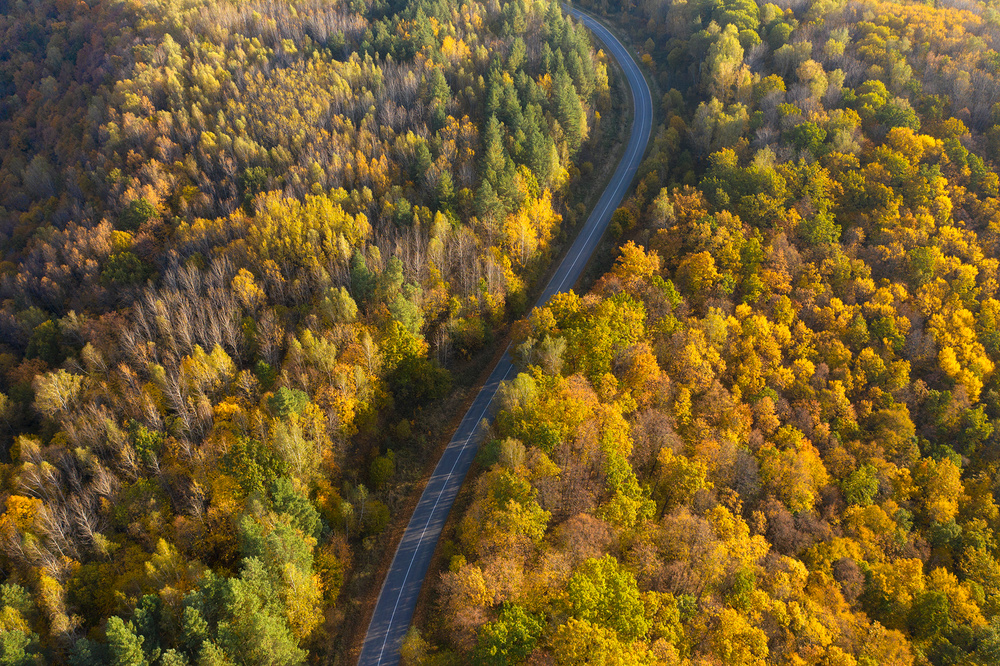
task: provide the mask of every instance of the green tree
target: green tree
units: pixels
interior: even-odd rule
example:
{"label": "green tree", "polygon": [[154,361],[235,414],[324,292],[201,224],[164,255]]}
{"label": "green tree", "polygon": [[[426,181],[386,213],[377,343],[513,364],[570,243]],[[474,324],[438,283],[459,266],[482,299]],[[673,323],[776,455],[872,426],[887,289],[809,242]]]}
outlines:
{"label": "green tree", "polygon": [[210,628],[198,608],[186,604],[181,616],[180,635],[177,642],[187,653],[193,657],[197,656],[206,640],[208,640]]}
{"label": "green tree", "polygon": [[505,602],[502,606],[498,617],[495,621],[487,623],[480,628],[478,642],[472,657],[473,664],[480,666],[513,666],[524,662],[533,653],[544,628],[541,619],[527,612],[519,605]]}
{"label": "green tree", "polygon": [[58,366],[66,356],[62,343],[62,337],[61,328],[58,322],[54,320],[47,320],[35,326],[28,344],[25,354],[25,358],[40,358],[51,366]]}
{"label": "green tree", "polygon": [[586,135],[586,120],[581,103],[572,79],[566,71],[561,69],[556,74],[553,81],[553,96],[555,107],[554,115],[562,128],[566,138],[566,142],[571,154],[575,154],[579,148]]}
{"label": "green tree", "polygon": [[402,293],[397,293],[389,303],[389,310],[394,319],[403,325],[414,335],[420,335],[424,321],[422,311],[413,298],[418,295],[419,288],[408,284]]}
{"label": "green tree", "polygon": [[725,26],[722,32],[708,49],[708,53],[703,64],[704,73],[702,77],[703,84],[708,94],[726,102],[731,96],[731,90],[736,83],[740,69],[743,63],[744,50],[739,40],[739,31],[736,25],[730,24]]}
{"label": "green tree", "polygon": [[644,613],[644,605],[634,576],[622,567],[612,555],[606,555],[598,559],[588,559],[578,568],[569,581],[567,592],[571,614],[575,617],[602,626],[614,629],[623,640],[632,640],[643,637],[649,629],[650,624]]}
{"label": "green tree", "polygon": [[829,213],[821,212],[801,221],[798,230],[800,234],[809,244],[814,246],[835,244],[839,242],[841,234],[841,227],[836,222],[833,215]]}
{"label": "green tree", "polygon": [[270,176],[270,170],[265,167],[257,166],[246,168],[240,175],[238,182],[238,189],[240,193],[241,200],[244,211],[249,215],[254,214],[254,200],[256,196],[265,190]]}
{"label": "green tree", "polygon": [[129,203],[118,218],[118,228],[127,231],[136,231],[144,224],[157,216],[157,211],[154,205],[144,197],[140,197]]}
{"label": "green tree", "polygon": [[787,140],[793,145],[801,150],[807,151],[815,157],[819,157],[822,155],[827,134],[826,130],[820,127],[815,122],[804,122],[796,125],[787,132]]}
{"label": "green tree", "polygon": [[240,579],[233,580],[230,587],[231,595],[228,618],[219,623],[218,633],[220,647],[237,663],[255,666],[270,666],[274,664],[305,664],[306,652],[299,648],[285,620],[274,612],[273,606],[265,602],[266,595],[274,594],[273,588],[261,582],[262,576],[258,571],[259,562],[250,559],[247,563],[248,569]]}
{"label": "green tree", "polygon": [[275,450],[252,438],[241,437],[236,440],[222,459],[221,469],[235,478],[246,496],[256,495],[262,497],[275,480],[285,475],[287,466]]}
{"label": "green tree", "polygon": [[268,404],[272,411],[279,417],[284,418],[291,414],[299,414],[309,402],[308,395],[298,389],[289,389],[285,387],[281,387],[268,400]]}
{"label": "green tree", "polygon": [[0,665],[7,666],[32,666],[40,663],[41,656],[35,652],[37,638],[26,632],[14,629],[0,632]]}
{"label": "green tree", "polygon": [[71,666],[103,666],[110,662],[104,646],[98,643],[84,637],[77,640],[74,644],[68,657],[68,661]]}
{"label": "green tree", "polygon": [[510,196],[513,187],[514,165],[504,145],[502,126],[496,116],[491,116],[486,123],[483,131],[482,174],[483,184],[489,184],[498,197],[503,200]]}
{"label": "green tree", "polygon": [[475,208],[477,216],[485,220],[493,219],[494,220],[502,218],[504,214],[504,207],[503,203],[498,196],[496,191],[488,181],[483,181],[477,190],[475,200]]}
{"label": "green tree", "polygon": [[738,30],[756,30],[759,25],[759,12],[757,4],[751,0],[725,0],[717,3],[712,13],[712,17],[722,28],[731,24],[736,26]]}
{"label": "green tree", "polygon": [[369,474],[372,484],[379,489],[385,486],[395,474],[395,456],[393,450],[388,450],[385,455],[379,455],[372,461]]}
{"label": "green tree", "polygon": [[437,363],[425,356],[407,355],[401,359],[387,379],[392,387],[397,407],[405,413],[410,413],[418,407],[430,401],[439,399],[446,394],[451,384],[451,374]]}
{"label": "green tree", "polygon": [[108,620],[106,631],[110,661],[111,666],[148,666],[149,662],[143,650],[144,638],[136,634],[134,625],[130,622],[126,623],[120,617],[114,616]]}
{"label": "green tree", "polygon": [[112,254],[108,259],[101,273],[102,281],[107,285],[117,284],[128,285],[142,284],[152,275],[151,267],[130,251],[123,251]]}
{"label": "green tree", "polygon": [[159,664],[163,666],[188,666],[189,662],[186,656],[182,653],[174,649],[167,649],[160,658]]}
{"label": "green tree", "polygon": [[453,210],[455,199],[455,192],[453,179],[450,171],[443,171],[438,180],[435,191],[438,210]]}
{"label": "green tree", "polygon": [[865,464],[853,472],[842,484],[842,489],[845,499],[850,505],[868,506],[872,504],[879,490],[879,482],[876,468],[870,464]]}
{"label": "green tree", "polygon": [[360,249],[356,249],[350,262],[351,290],[354,297],[357,301],[366,302],[372,297],[377,283],[377,276],[368,268],[366,260]]}
{"label": "green tree", "polygon": [[322,527],[322,521],[319,514],[307,497],[296,491],[290,479],[283,477],[274,481],[271,488],[272,500],[272,506],[275,513],[288,515],[292,525],[301,531],[304,535],[315,538],[319,538]]}

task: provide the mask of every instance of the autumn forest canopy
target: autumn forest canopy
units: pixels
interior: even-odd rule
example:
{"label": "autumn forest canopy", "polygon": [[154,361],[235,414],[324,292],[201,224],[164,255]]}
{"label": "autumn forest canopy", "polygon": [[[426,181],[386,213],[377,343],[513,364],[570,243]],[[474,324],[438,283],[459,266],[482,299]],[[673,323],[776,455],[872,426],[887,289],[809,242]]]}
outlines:
{"label": "autumn forest canopy", "polygon": [[611,219],[608,262],[587,285],[529,309],[552,261],[586,216],[622,151],[630,96],[614,64],[584,27],[551,0],[0,0],[0,664],[187,665],[350,663],[386,556],[475,379],[509,337],[519,374],[498,391],[496,413],[425,582],[429,593],[401,649],[404,664],[936,666],[1000,664],[1000,4],[967,0],[925,3],[872,0],[580,0],[636,51],[655,98],[653,139],[630,194]]}

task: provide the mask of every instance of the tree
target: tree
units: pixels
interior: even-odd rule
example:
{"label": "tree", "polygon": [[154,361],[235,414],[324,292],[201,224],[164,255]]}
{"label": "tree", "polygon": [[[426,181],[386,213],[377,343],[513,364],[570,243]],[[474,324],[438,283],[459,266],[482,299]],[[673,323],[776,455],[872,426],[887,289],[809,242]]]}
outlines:
{"label": "tree", "polygon": [[249,215],[254,214],[254,201],[255,197],[266,189],[268,181],[271,175],[270,170],[265,167],[259,166],[245,168],[239,178],[238,187],[241,194],[242,204],[244,211]]}
{"label": "tree", "polygon": [[760,23],[757,4],[748,0],[727,0],[716,5],[712,13],[713,20],[723,27],[733,24],[741,31],[746,30],[756,30]]}
{"label": "tree", "polygon": [[219,644],[230,657],[249,664],[302,663],[306,654],[298,645],[298,641],[308,636],[320,620],[318,609],[321,596],[318,579],[312,571],[312,540],[307,541],[288,519],[276,521],[273,525],[262,525],[248,517],[241,522],[242,550],[245,565],[239,577],[228,581],[229,594],[223,611],[225,619],[219,622],[218,631]]}
{"label": "tree", "polygon": [[51,419],[55,419],[59,414],[67,413],[80,394],[83,382],[83,376],[69,373],[64,370],[60,369],[54,372],[43,375],[37,375],[33,383],[35,394],[35,408],[42,414]]}
{"label": "tree", "polygon": [[963,491],[963,485],[961,479],[961,470],[952,460],[945,458],[937,461],[925,458],[920,461],[914,470],[913,477],[921,492],[924,501],[922,507],[928,519],[934,522],[947,522],[956,516],[958,509],[958,501]]}
{"label": "tree", "polygon": [[660,271],[661,261],[656,251],[647,251],[636,245],[633,241],[629,241],[620,248],[621,254],[616,260],[613,271],[623,281],[632,279],[649,280]]}
{"label": "tree", "polygon": [[372,296],[376,286],[376,277],[374,273],[368,269],[366,260],[363,253],[359,250],[355,250],[350,263],[351,287],[354,298],[359,301],[365,302]]}
{"label": "tree", "polygon": [[478,189],[475,198],[475,208],[477,216],[485,220],[496,220],[502,218],[504,214],[504,205],[493,186],[487,181],[483,181]]}
{"label": "tree", "polygon": [[103,646],[84,637],[77,640],[74,644],[68,658],[69,663],[73,666],[100,666],[109,662]]}
{"label": "tree", "polygon": [[827,483],[829,476],[818,451],[802,434],[788,425],[778,431],[783,448],[770,443],[765,444],[758,452],[761,474],[764,480],[794,513],[811,509],[818,498],[820,488]]}
{"label": "tree", "polygon": [[675,506],[688,504],[699,490],[712,488],[712,483],[707,478],[707,466],[701,460],[692,460],[682,455],[675,455],[668,446],[660,450],[657,458],[658,470],[658,477],[656,491],[658,496],[662,498],[662,509],[661,514],[667,512]]}
{"label": "tree", "polygon": [[520,605],[505,602],[502,606],[498,618],[494,621],[483,625],[480,630],[478,642],[472,657],[473,664],[496,666],[511,666],[524,662],[534,650],[544,626],[540,619],[526,612]]}
{"label": "tree", "polygon": [[555,662],[560,666],[579,666],[585,664],[598,664],[604,666],[638,666],[644,662],[645,654],[636,650],[636,643],[631,644],[621,640],[613,630],[576,618],[569,618],[566,623],[559,626],[552,639]]}
{"label": "tree", "polygon": [[596,625],[613,629],[622,640],[633,640],[645,636],[650,625],[644,614],[644,606],[634,576],[622,567],[614,557],[606,555],[598,559],[587,559],[577,570],[570,579],[567,590],[571,613],[574,617]]}
{"label": "tree", "polygon": [[189,663],[187,658],[181,653],[173,649],[168,649],[162,655],[159,663],[165,666],[188,666]]}
{"label": "tree", "polygon": [[118,220],[118,228],[127,231],[138,231],[143,225],[156,217],[157,211],[154,205],[144,197],[139,197],[128,204],[123,211]]}
{"label": "tree", "polygon": [[731,97],[731,90],[737,81],[739,71],[742,65],[744,52],[739,40],[739,30],[737,25],[730,23],[724,27],[721,33],[709,48],[707,56],[702,64],[703,72],[702,78],[704,86],[709,95],[725,102]]}
{"label": "tree", "polygon": [[200,611],[194,606],[186,605],[181,616],[181,628],[178,644],[190,655],[194,656],[203,650],[203,646],[209,638],[210,627]]}
{"label": "tree", "polygon": [[0,664],[7,666],[30,666],[41,663],[41,656],[34,650],[37,638],[22,630],[12,629],[0,632]]}
{"label": "tree", "polygon": [[482,178],[484,183],[489,185],[501,201],[505,201],[512,193],[514,173],[514,165],[504,145],[500,122],[494,115],[487,121],[483,134],[482,165]]}
{"label": "tree", "polygon": [[720,276],[713,258],[707,251],[687,256],[677,269],[676,276],[679,285],[687,294],[698,302],[706,298],[719,280]]}
{"label": "tree", "polygon": [[395,474],[395,465],[394,461],[395,457],[393,451],[389,450],[385,455],[376,456],[370,467],[370,476],[373,486],[380,489],[386,485]]}
{"label": "tree", "polygon": [[536,499],[538,493],[518,471],[496,466],[479,481],[484,490],[481,500],[474,504],[462,521],[460,528],[461,539],[468,552],[476,552],[483,555],[494,553],[527,554],[544,536],[551,514],[541,508]]}
{"label": "tree", "polygon": [[291,519],[291,524],[302,532],[306,537],[319,538],[322,527],[322,521],[319,514],[307,497],[296,491],[290,479],[280,478],[273,482],[271,490],[272,498],[272,503],[275,513],[287,515]]}
{"label": "tree", "polygon": [[144,638],[135,634],[135,628],[131,622],[126,623],[120,617],[114,616],[108,620],[106,631],[110,661],[113,666],[148,666],[149,662],[143,651]]}
{"label": "tree", "polygon": [[824,142],[827,136],[826,130],[820,127],[816,123],[810,122],[796,124],[788,133],[788,141],[801,150],[807,151],[815,157],[819,157],[822,155]]}
{"label": "tree", "polygon": [[409,413],[430,401],[439,399],[447,393],[451,384],[451,374],[434,361],[424,356],[408,354],[399,360],[387,379],[395,394],[398,407],[405,413]]}
{"label": "tree", "polygon": [[555,108],[555,115],[566,136],[567,145],[571,154],[576,153],[587,134],[586,118],[577,91],[569,74],[561,68],[553,78],[553,96]]}
{"label": "tree", "polygon": [[715,614],[709,636],[711,654],[717,655],[723,663],[742,666],[763,666],[769,654],[766,635],[761,629],[751,624],[744,615],[731,608],[722,608]]}
{"label": "tree", "polygon": [[435,195],[437,202],[438,209],[448,211],[453,209],[455,201],[455,190],[452,176],[450,171],[443,171],[439,178],[436,187]]}
{"label": "tree", "polygon": [[358,305],[344,286],[337,288],[330,288],[320,305],[320,311],[330,322],[348,324],[352,323],[356,320],[358,312]]}
{"label": "tree", "polygon": [[944,593],[934,590],[929,590],[920,595],[914,602],[908,616],[908,623],[911,633],[918,638],[928,638],[932,636],[939,635],[947,631],[951,622],[948,598]]}
{"label": "tree", "polygon": [[257,284],[253,274],[245,269],[241,269],[231,282],[232,287],[244,308],[251,312],[256,312],[260,306],[266,302],[266,295]]}
{"label": "tree", "polygon": [[416,666],[421,663],[426,659],[429,646],[428,642],[421,636],[419,631],[415,626],[411,626],[406,635],[400,648],[401,663],[405,666]]}
{"label": "tree", "polygon": [[872,504],[879,490],[879,482],[876,469],[872,464],[866,464],[853,472],[843,483],[842,488],[847,503],[862,506],[868,506]]}
{"label": "tree", "polygon": [[41,663],[42,656],[39,652],[38,636],[29,628],[37,619],[37,611],[29,593],[17,584],[5,584],[0,587],[0,664],[15,666],[30,666]]}
{"label": "tree", "polygon": [[409,331],[415,335],[419,335],[423,326],[423,314],[418,306],[413,299],[419,292],[419,288],[413,287],[411,284],[404,292],[409,292],[410,298],[404,293],[399,293],[393,298],[389,304],[389,310],[394,319],[406,327]]}
{"label": "tree", "polygon": [[268,399],[268,403],[273,412],[279,417],[286,417],[292,414],[300,414],[309,402],[308,396],[302,391],[298,389],[289,389],[285,387],[280,387],[273,396]]}
{"label": "tree", "polygon": [[201,649],[198,655],[197,666],[231,666],[234,662],[230,661],[221,647],[210,641],[206,640],[202,645]]}
{"label": "tree", "polygon": [[132,252],[128,251],[121,251],[113,254],[109,257],[105,266],[101,273],[102,281],[107,285],[117,284],[126,285],[132,285],[141,284],[152,275],[152,269]]}
{"label": "tree", "polygon": [[[300,664],[305,662],[305,652],[298,647],[284,619],[269,611],[256,590],[256,573],[250,573],[249,580],[237,579],[231,584],[232,602],[229,619],[220,622],[218,630],[220,647],[239,663],[263,666],[277,663],[284,664]],[[247,566],[255,566],[250,561]]]}
{"label": "tree", "polygon": [[238,438],[223,457],[220,466],[223,471],[235,478],[245,496],[264,496],[267,489],[279,478],[286,474],[287,465],[276,452],[259,441],[249,438]]}

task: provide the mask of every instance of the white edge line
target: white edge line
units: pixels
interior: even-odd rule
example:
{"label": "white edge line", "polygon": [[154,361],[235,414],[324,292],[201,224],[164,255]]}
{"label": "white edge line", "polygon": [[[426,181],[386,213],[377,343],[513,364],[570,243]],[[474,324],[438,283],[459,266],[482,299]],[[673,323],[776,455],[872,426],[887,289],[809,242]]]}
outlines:
{"label": "white edge line", "polygon": [[[609,49],[614,50],[614,46],[618,46],[625,55],[632,63],[636,70],[630,70],[623,65],[621,65],[631,90],[636,117],[638,118],[639,108],[639,101],[636,94],[636,86],[632,85],[632,79],[628,76],[629,70],[633,74],[638,69],[627,50],[615,36],[602,24],[593,17],[574,7],[569,7],[569,12],[577,18],[597,36]],[[611,197],[604,200],[601,213],[596,217],[597,221],[592,228],[583,244],[581,249],[586,247],[590,242],[594,234],[600,226],[600,220],[606,213],[611,201],[615,198],[619,196],[618,192],[624,183],[626,188],[631,184],[631,178],[626,184],[624,179],[616,184]],[[563,291],[566,281],[572,273],[581,255],[577,253],[568,269],[555,293],[559,293]],[[634,158],[634,154],[637,150],[640,142],[636,142],[635,145],[631,145],[629,150],[620,164],[624,164]],[[614,45],[605,39],[605,35],[601,34],[599,30],[594,30],[594,25],[598,26],[605,33],[614,41]],[[623,176],[631,170],[633,170],[633,165],[628,165],[622,172]],[[597,211],[595,210],[591,217],[592,220]],[[643,80],[643,88],[648,88]],[[635,164],[635,171],[637,171],[639,165]],[[650,96],[650,106],[652,106],[651,94]],[[647,132],[646,144],[648,144],[648,134]],[[643,147],[643,154],[645,151],[645,144]]]}
{"label": "white edge line", "polygon": [[[436,509],[441,498],[444,494],[458,464],[462,457],[465,448],[475,435],[478,429],[478,424],[489,409],[496,392],[494,390],[494,395],[490,397],[479,416],[475,420],[472,426],[472,430],[462,443],[458,453],[450,471],[443,481],[442,486],[431,509],[420,536],[414,548],[411,560],[406,571],[398,593],[396,602],[388,624],[384,633],[384,638],[377,664],[381,663],[387,641],[393,625],[395,615],[406,584],[408,580],[409,573],[416,558],[425,535],[427,528],[432,520]],[[514,367],[512,362],[503,377],[497,385],[497,390],[501,382],[505,381],[510,372]],[[445,450],[451,448],[451,444]]]}

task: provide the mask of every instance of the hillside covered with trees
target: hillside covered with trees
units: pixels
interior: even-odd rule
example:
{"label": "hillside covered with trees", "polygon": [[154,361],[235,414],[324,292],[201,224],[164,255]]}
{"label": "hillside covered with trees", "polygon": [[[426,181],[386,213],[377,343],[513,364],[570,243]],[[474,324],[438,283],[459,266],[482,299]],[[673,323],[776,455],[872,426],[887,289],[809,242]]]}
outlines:
{"label": "hillside covered with trees", "polygon": [[480,470],[443,550],[444,565],[422,624],[410,631],[403,650],[406,664],[615,664],[891,666],[1000,663],[1000,475],[999,277],[1000,17],[993,3],[854,0],[755,4],[746,0],[595,2],[592,8],[629,30],[662,89],[663,121],[633,197],[615,215],[625,242],[613,267],[586,295],[561,294],[526,318],[514,342],[521,374],[500,390],[498,415],[480,457]]}
{"label": "hillside covered with trees", "polygon": [[0,584],[0,664],[286,664],[335,661],[357,629],[357,599],[341,595],[360,567],[372,575],[392,511],[400,511],[441,435],[437,403],[449,395],[453,371],[490,349],[496,330],[522,311],[533,282],[545,270],[554,243],[585,208],[569,194],[608,150],[600,115],[617,114],[607,60],[555,2],[257,0],[1,0],[0,5]]}

